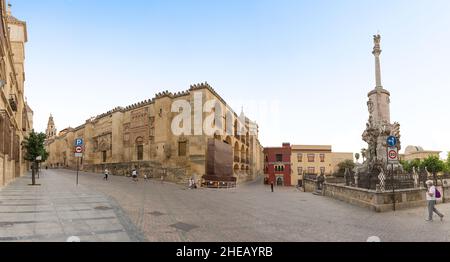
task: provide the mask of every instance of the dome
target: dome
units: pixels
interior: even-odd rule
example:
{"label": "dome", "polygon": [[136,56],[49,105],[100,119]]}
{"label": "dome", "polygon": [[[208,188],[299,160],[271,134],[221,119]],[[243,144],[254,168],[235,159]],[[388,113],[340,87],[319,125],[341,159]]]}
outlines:
{"label": "dome", "polygon": [[425,150],[422,147],[418,146],[408,146],[405,151],[405,154],[410,154],[418,152],[422,152]]}

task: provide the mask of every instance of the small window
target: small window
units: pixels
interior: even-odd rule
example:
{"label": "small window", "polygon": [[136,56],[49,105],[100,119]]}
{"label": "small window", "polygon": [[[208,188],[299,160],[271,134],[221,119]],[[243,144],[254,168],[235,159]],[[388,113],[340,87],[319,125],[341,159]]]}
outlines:
{"label": "small window", "polygon": [[107,160],[107,151],[103,151],[102,154],[102,158],[103,162],[106,162]]}
{"label": "small window", "polygon": [[183,157],[187,155],[187,142],[183,141],[184,142],[179,142],[178,150],[179,154],[177,154],[181,157]]}
{"label": "small window", "polygon": [[283,155],[281,154],[277,154],[276,157],[276,162],[283,162]]}
{"label": "small window", "polygon": [[320,154],[320,160],[323,164],[325,161],[325,154]]}
{"label": "small window", "polygon": [[326,171],[325,167],[321,167],[320,170],[321,174],[325,174],[325,169]]}
{"label": "small window", "polygon": [[298,175],[301,175],[303,172],[303,168],[302,167],[298,167]]}
{"label": "small window", "polygon": [[315,162],[315,154],[308,154],[308,162]]}
{"label": "small window", "polygon": [[308,170],[308,174],[315,174],[315,168],[313,167],[309,167]]}
{"label": "small window", "polygon": [[143,150],[144,152],[143,148],[143,145],[138,145],[137,148],[137,160],[143,160]]}
{"label": "small window", "polygon": [[297,156],[298,162],[303,162],[303,154],[302,153],[298,153]]}

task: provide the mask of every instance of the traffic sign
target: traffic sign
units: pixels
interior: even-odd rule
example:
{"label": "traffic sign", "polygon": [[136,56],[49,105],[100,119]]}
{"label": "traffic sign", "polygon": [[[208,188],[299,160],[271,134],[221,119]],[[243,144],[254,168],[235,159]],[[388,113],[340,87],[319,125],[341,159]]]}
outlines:
{"label": "traffic sign", "polygon": [[78,147],[83,145],[84,143],[83,139],[81,138],[79,138],[75,140],[75,146]]}
{"label": "traffic sign", "polygon": [[387,151],[388,164],[397,164],[399,161],[398,152],[398,148],[396,147],[389,147]]}
{"label": "traffic sign", "polygon": [[83,147],[81,146],[77,146],[75,149],[75,153],[82,153],[83,151]]}
{"label": "traffic sign", "polygon": [[393,136],[389,136],[387,139],[387,143],[389,147],[394,147],[396,146],[398,141],[397,137]]}

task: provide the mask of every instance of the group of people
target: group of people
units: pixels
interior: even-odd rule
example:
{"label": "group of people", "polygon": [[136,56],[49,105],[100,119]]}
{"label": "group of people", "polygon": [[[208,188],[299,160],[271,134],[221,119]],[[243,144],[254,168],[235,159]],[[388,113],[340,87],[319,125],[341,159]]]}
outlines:
{"label": "group of people", "polygon": [[[135,182],[137,182],[139,181],[138,176],[139,178],[139,174],[137,170],[138,169],[133,169],[131,173],[132,180]],[[110,172],[107,168],[104,171],[104,178],[102,178],[106,181],[108,181],[109,176]],[[147,181],[150,179],[148,175],[146,174],[144,174],[144,180]],[[164,176],[161,176],[161,182],[162,184],[164,180]]]}

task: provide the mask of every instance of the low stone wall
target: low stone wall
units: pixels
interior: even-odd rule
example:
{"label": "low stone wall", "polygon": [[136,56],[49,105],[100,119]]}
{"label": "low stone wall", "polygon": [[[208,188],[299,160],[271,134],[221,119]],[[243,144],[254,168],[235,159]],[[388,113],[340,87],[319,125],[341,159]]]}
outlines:
{"label": "low stone wall", "polygon": [[[378,192],[371,190],[349,187],[341,185],[325,183],[323,193],[326,196],[334,198],[355,205],[370,209],[377,212],[393,211],[393,192]],[[426,189],[404,189],[395,191],[395,206],[396,210],[416,207],[421,206],[425,206],[426,202]]]}
{"label": "low stone wall", "polygon": [[304,190],[305,188],[305,192],[315,192],[317,188],[317,181],[310,179],[306,179],[302,182],[304,183],[303,185]]}
{"label": "low stone wall", "polygon": [[[387,212],[393,210],[393,192],[379,192],[372,190],[350,187],[346,186],[343,184],[336,184],[325,182],[322,192],[322,195],[349,203],[350,204],[370,209],[376,212]],[[395,206],[396,210],[426,206],[426,188],[417,188],[415,189],[404,189],[395,191]],[[450,202],[450,188],[448,184],[443,187],[438,185],[438,187],[444,198],[437,202]],[[305,179],[304,184],[305,192],[315,192],[317,188],[317,181]]]}

